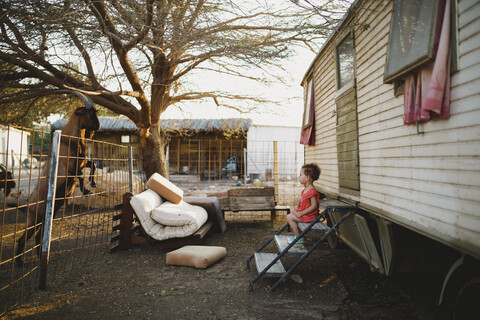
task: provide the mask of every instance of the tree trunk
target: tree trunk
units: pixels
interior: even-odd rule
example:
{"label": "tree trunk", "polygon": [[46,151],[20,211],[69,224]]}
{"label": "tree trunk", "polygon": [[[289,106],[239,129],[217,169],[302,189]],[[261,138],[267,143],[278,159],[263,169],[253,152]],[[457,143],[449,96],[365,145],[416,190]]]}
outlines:
{"label": "tree trunk", "polygon": [[145,137],[140,134],[140,139],[142,151],[143,159],[144,162],[143,165],[147,179],[154,173],[156,172],[168,179],[168,172],[166,160],[166,148],[168,144],[168,140],[166,136],[161,134],[158,127],[153,127],[150,132],[149,136]]}

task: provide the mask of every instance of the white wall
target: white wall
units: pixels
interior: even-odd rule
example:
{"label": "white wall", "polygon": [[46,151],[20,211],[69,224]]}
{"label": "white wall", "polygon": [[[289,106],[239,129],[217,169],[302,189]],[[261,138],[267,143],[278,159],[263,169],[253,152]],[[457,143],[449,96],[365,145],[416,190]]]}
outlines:
{"label": "white wall", "polygon": [[26,131],[22,131],[11,127],[8,129],[5,127],[0,127],[0,160],[2,164],[7,165],[7,156],[8,158],[8,165],[9,171],[12,166],[18,167],[23,160],[27,157],[28,143],[28,137],[30,133]]}
{"label": "white wall", "polygon": [[247,174],[259,174],[262,180],[268,178],[268,172],[273,173],[274,157],[274,141],[277,141],[279,168],[279,179],[296,179],[299,171],[304,162],[304,146],[299,143],[300,131],[300,127],[284,126],[251,125],[247,134]]}

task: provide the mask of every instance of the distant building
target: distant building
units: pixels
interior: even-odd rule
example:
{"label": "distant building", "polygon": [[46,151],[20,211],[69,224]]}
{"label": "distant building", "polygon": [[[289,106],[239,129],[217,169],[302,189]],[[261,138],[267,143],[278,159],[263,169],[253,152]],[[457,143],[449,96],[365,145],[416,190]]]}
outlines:
{"label": "distant building", "polygon": [[[168,158],[169,172],[175,174],[197,174],[203,177],[220,176],[221,168],[225,167],[228,159],[234,156],[243,158],[243,149],[246,145],[246,136],[251,123],[251,119],[240,119],[173,119],[161,120],[160,129],[168,132],[171,139],[167,150]],[[137,126],[130,119],[107,117],[99,117],[100,129],[95,134],[94,139],[100,141],[128,146],[140,146]],[[90,147],[95,157],[104,158],[110,151],[102,145]],[[61,129],[66,122],[66,119],[61,119],[52,124],[52,130]]]}
{"label": "distant building", "polygon": [[[170,139],[167,151],[169,174],[188,174],[197,175],[203,179],[237,176],[242,177],[258,177],[262,179],[271,179],[273,174],[274,152],[274,141],[277,141],[277,153],[279,164],[279,178],[295,178],[304,160],[303,146],[298,143],[300,132],[300,127],[266,125],[254,125],[250,119],[173,119],[161,120],[160,129],[169,133]],[[131,120],[122,118],[104,117],[99,117],[101,127],[95,134],[95,140],[129,146],[140,146],[137,127]],[[95,157],[104,158],[109,151],[102,144],[91,148]],[[61,119],[52,124],[52,130],[59,129],[66,123],[66,119]]]}
{"label": "distant building", "polygon": [[30,136],[30,132],[19,129],[12,127],[0,126],[0,162],[9,168],[19,167],[22,162],[27,158],[28,152],[28,141]]}

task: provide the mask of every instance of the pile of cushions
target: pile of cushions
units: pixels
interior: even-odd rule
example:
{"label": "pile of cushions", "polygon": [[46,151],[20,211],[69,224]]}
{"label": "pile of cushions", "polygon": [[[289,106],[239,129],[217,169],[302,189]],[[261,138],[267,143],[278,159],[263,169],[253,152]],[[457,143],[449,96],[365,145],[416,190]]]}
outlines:
{"label": "pile of cushions", "polygon": [[162,240],[185,237],[192,235],[207,221],[208,215],[205,209],[199,206],[186,203],[183,199],[183,191],[158,173],[154,173],[147,182],[147,190],[139,194],[132,197],[130,203],[143,228],[148,235],[157,240]]}

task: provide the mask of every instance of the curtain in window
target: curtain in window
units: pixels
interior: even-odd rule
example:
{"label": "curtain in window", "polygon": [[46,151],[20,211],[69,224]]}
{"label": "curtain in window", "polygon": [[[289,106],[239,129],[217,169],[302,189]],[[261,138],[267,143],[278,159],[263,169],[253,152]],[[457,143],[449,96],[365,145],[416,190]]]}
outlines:
{"label": "curtain in window", "polygon": [[450,7],[450,0],[446,0],[438,46],[436,57],[434,62],[424,67],[416,73],[409,76],[405,79],[404,90],[404,105],[405,111],[404,120],[404,124],[429,121],[432,117],[445,119],[449,118],[450,112]]}
{"label": "curtain in window", "polygon": [[305,112],[309,111],[308,112],[310,113],[308,119],[308,126],[304,126],[301,131],[300,142],[300,144],[311,146],[315,145],[315,111],[314,90],[312,90],[311,98],[309,107]]}

